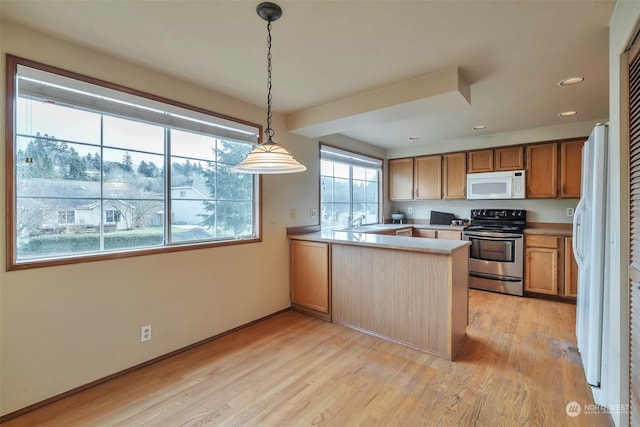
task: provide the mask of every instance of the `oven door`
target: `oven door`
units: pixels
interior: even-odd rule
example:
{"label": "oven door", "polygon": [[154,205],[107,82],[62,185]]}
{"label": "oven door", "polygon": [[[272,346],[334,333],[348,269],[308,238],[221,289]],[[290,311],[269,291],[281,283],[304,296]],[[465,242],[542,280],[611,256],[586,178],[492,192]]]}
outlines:
{"label": "oven door", "polygon": [[464,239],[471,242],[469,258],[469,272],[474,272],[506,277],[523,278],[523,256],[524,254],[523,235],[518,233],[474,232],[463,232]]}

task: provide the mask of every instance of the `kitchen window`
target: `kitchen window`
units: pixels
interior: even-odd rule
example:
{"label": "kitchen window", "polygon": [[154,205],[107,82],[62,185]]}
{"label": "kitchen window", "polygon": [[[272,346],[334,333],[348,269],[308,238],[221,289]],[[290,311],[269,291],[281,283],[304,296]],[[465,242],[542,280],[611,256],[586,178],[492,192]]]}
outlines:
{"label": "kitchen window", "polygon": [[218,115],[113,85],[9,55],[7,59],[7,73],[13,78],[7,88],[7,111],[15,112],[8,124],[7,155],[9,159],[7,203],[7,252],[12,255],[8,270],[83,261],[108,257],[200,248],[215,245],[259,241],[259,176],[233,172],[232,167],[243,159],[258,140],[260,126]]}
{"label": "kitchen window", "polygon": [[357,223],[362,225],[380,223],[382,160],[352,152],[321,144],[320,151],[321,174],[320,178],[321,210],[321,229],[328,229],[345,228]]}

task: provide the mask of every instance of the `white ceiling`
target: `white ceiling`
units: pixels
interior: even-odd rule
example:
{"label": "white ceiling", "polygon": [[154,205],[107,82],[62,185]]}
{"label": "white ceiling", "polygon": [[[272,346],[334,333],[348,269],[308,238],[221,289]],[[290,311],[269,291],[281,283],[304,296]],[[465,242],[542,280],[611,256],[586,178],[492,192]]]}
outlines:
{"label": "white ceiling", "polygon": [[[387,148],[397,148],[482,134],[496,133],[608,118],[608,24],[616,2],[587,0],[509,1],[372,1],[289,0],[277,2],[283,8],[283,17],[273,24],[273,109],[292,118],[306,116],[314,127],[289,129],[315,138],[330,133],[340,133]],[[254,13],[258,1],[177,1],[68,1],[0,0],[0,16],[8,19],[179,77],[260,106],[266,104],[266,23]],[[397,91],[408,80],[427,85],[431,74],[458,68],[461,82],[470,89],[470,102],[447,102],[447,88],[430,92],[413,85],[418,100]],[[583,84],[559,88],[557,81],[575,75],[586,76]],[[578,110],[576,117],[558,118],[558,111]],[[472,131],[473,124],[487,124],[487,130]],[[407,140],[411,135],[421,136],[418,143]],[[362,104],[363,98],[380,101]],[[327,111],[335,114],[327,120]]]}

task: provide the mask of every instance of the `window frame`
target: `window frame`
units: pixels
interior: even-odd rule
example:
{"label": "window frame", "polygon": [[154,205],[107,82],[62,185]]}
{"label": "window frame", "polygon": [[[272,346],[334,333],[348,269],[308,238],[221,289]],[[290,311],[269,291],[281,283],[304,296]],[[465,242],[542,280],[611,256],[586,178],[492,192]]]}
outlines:
{"label": "window frame", "polygon": [[[318,206],[320,207],[319,218],[318,218],[320,229],[322,229],[322,220],[321,216],[322,200],[322,170],[321,166],[322,158],[322,148],[325,147],[354,155],[356,157],[362,157],[375,160],[380,161],[380,167],[378,179],[378,223],[383,222],[384,202],[384,159],[374,156],[347,149],[320,141],[318,149],[318,163],[319,167],[318,180],[318,187],[319,191],[318,198]],[[355,165],[345,161],[345,164],[349,164],[350,171],[349,175],[350,189],[349,187],[350,199],[350,210],[353,211],[353,180],[352,167]],[[340,228],[331,228],[333,230]],[[363,224],[364,225],[372,225],[370,224]]]}
{"label": "window frame", "polygon": [[[262,200],[262,175],[257,176],[254,194],[255,216],[255,237],[249,238],[209,241],[183,242],[173,242],[166,246],[147,248],[135,248],[122,251],[72,255],[52,258],[17,261],[16,209],[15,142],[17,103],[17,77],[19,65],[55,74],[72,79],[143,98],[217,118],[257,128],[258,143],[262,143],[262,125],[222,114],[142,91],[20,57],[6,53],[5,88],[6,92],[5,101],[5,219],[6,241],[6,271],[45,267],[158,254],[262,242],[263,217]],[[165,158],[169,155],[165,153]]]}

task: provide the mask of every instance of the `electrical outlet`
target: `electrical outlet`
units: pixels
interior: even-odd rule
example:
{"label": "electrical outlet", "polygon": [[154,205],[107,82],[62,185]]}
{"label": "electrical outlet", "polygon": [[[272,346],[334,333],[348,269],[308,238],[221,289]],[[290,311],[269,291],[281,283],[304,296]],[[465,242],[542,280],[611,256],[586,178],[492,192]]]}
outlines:
{"label": "electrical outlet", "polygon": [[316,208],[311,208],[310,211],[310,218],[314,219],[318,217],[318,209]]}
{"label": "electrical outlet", "polygon": [[148,325],[141,327],[141,334],[140,341],[143,342],[148,341],[151,339],[151,335],[152,327],[151,325]]}
{"label": "electrical outlet", "polygon": [[296,209],[292,208],[290,210],[290,219],[295,220],[296,218]]}
{"label": "electrical outlet", "polygon": [[413,212],[413,208],[412,207],[408,207],[407,209],[407,213],[410,214],[414,213]]}
{"label": "electrical outlet", "polygon": [[574,208],[566,208],[566,216],[571,217],[574,215]]}

